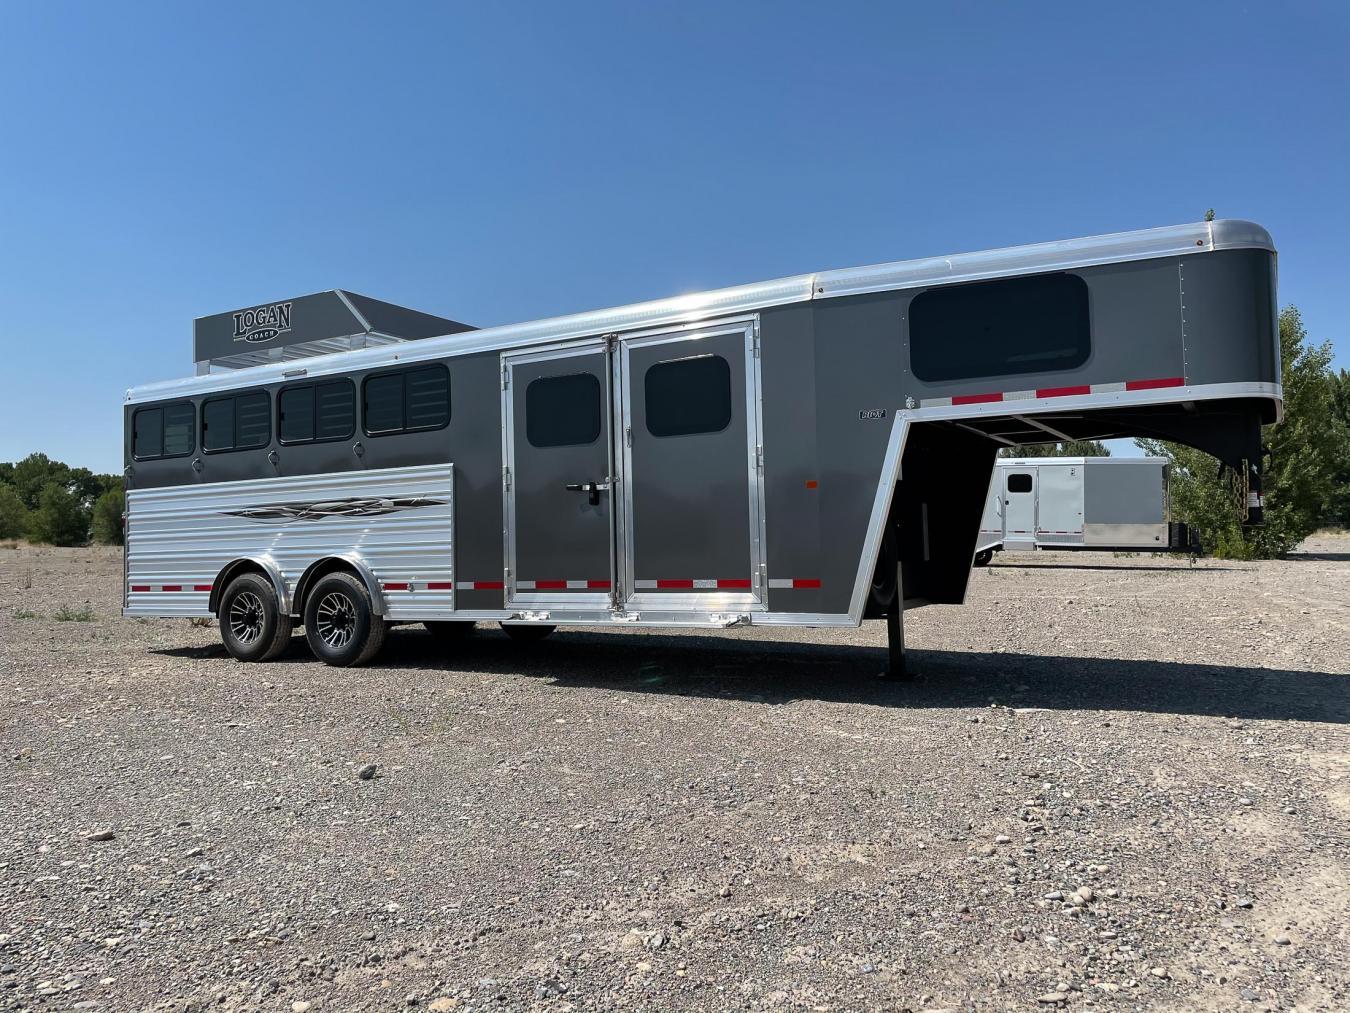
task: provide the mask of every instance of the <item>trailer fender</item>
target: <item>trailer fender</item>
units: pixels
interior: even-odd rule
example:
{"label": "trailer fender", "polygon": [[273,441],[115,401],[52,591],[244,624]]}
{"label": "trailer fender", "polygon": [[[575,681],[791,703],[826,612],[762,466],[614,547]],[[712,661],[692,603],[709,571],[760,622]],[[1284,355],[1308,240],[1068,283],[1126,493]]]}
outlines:
{"label": "trailer fender", "polygon": [[370,598],[372,611],[380,617],[386,616],[386,606],[381,590],[381,585],[365,560],[355,553],[340,553],[317,560],[308,566],[297,583],[294,601],[297,608],[302,607],[309,588],[318,578],[334,571],[352,572],[364,585]]}
{"label": "trailer fender", "polygon": [[259,572],[265,575],[273,585],[280,606],[283,612],[289,614],[291,606],[291,596],[281,571],[275,560],[267,555],[240,557],[233,560],[222,569],[213,583],[208,602],[208,610],[214,614],[218,612],[221,597],[230,581],[243,572]]}

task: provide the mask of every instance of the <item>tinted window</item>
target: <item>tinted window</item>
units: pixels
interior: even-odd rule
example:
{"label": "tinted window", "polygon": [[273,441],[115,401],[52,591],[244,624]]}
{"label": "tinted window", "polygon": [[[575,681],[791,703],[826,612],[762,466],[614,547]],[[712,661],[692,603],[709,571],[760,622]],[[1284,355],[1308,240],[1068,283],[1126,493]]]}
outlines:
{"label": "tinted window", "polygon": [[348,439],[355,433],[355,389],[351,381],[344,381],[320,384],[316,388],[316,407],[315,438],[319,440]]}
{"label": "tinted window", "polygon": [[367,378],[363,386],[364,426],[366,433],[372,435],[411,431],[439,429],[448,424],[451,412],[448,370],[444,366],[436,365],[392,373],[381,374]]}
{"label": "tinted window", "polygon": [[278,428],[281,441],[288,444],[347,439],[355,433],[355,401],[354,386],[348,379],[330,382],[289,387],[282,390],[278,397]]}
{"label": "tinted window", "polygon": [[388,374],[367,379],[364,386],[364,429],[369,434],[401,431],[404,426],[403,399],[403,374]]}
{"label": "tinted window", "polygon": [[1009,475],[1007,479],[1007,491],[1010,493],[1031,493],[1033,486],[1032,475],[1025,473],[1015,473]]}
{"label": "tinted window", "polygon": [[189,455],[194,450],[194,436],[195,408],[191,402],[179,402],[164,406],[164,423],[163,456],[169,457]]}
{"label": "tinted window", "polygon": [[278,426],[279,438],[282,443],[308,442],[314,439],[314,415],[315,389],[313,385],[283,389],[278,396]]}
{"label": "tinted window", "polygon": [[202,446],[205,451],[229,450],[233,445],[234,433],[234,398],[226,398],[204,401],[202,408]]}
{"label": "tinted window", "polygon": [[255,391],[243,394],[207,400],[202,404],[202,448],[208,452],[264,448],[270,441],[270,404],[267,392]]}
{"label": "tinted window", "polygon": [[599,438],[602,426],[601,387],[598,378],[588,372],[561,376],[538,378],[530,382],[526,389],[526,434],[530,445],[541,448],[590,444]]}
{"label": "tinted window", "polygon": [[406,429],[410,430],[440,428],[448,423],[450,409],[448,372],[442,365],[428,368],[408,371],[405,376]]}
{"label": "tinted window", "polygon": [[195,447],[193,434],[195,419],[195,408],[192,402],[184,401],[134,411],[132,451],[134,459],[142,460],[166,457],[184,456],[191,453]]}
{"label": "tinted window", "polygon": [[140,459],[160,457],[163,450],[163,408],[137,410],[134,415],[133,434],[133,456]]}
{"label": "tinted window", "polygon": [[654,364],[645,373],[646,422],[649,432],[656,437],[665,437],[722,431],[729,425],[732,417],[732,402],[730,368],[728,362],[721,356],[709,354]]}
{"label": "tinted window", "polygon": [[235,442],[233,447],[237,450],[262,448],[270,442],[270,402],[267,393],[259,391],[237,397],[235,408]]}
{"label": "tinted window", "polygon": [[933,382],[1014,374],[1050,372],[1074,368],[1086,362],[1090,351],[1090,321],[1087,285],[1080,277],[1067,274],[1051,274],[1031,277],[928,289],[911,301],[909,315],[911,371],[921,380]]}

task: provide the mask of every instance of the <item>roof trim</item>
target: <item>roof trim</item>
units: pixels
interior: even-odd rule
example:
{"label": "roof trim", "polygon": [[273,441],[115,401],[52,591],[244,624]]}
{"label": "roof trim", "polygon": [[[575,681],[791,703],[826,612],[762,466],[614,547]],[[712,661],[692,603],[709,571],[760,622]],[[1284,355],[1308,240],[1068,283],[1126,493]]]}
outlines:
{"label": "roof trim", "polygon": [[1263,227],[1245,220],[1206,222],[810,274],[617,307],[318,356],[138,386],[127,391],[126,402],[135,403],[280,381],[301,368],[311,377],[386,365],[546,343],[661,326],[676,326],[780,305],[885,291],[950,284],[1227,249],[1262,249],[1274,252],[1273,240]]}

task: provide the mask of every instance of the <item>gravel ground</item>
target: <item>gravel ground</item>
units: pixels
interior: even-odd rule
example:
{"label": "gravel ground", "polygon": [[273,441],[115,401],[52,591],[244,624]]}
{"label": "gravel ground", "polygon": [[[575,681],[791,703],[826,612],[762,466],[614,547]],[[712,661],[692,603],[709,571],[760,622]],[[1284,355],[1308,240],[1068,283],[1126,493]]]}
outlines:
{"label": "gravel ground", "polygon": [[415,626],[394,631],[377,667],[342,671],[312,662],[300,637],[278,663],[246,667],[226,658],[213,628],[119,618],[120,554],[108,550],[0,549],[0,1009],[184,1010],[541,1009],[877,1010],[970,1009],[1350,1009],[1350,649],[1350,540],[1325,537],[1289,561],[1249,564],[1057,554],[1004,558],[973,575],[969,605],[913,611],[906,620],[917,681],[883,682],[884,623],[847,631],[561,632],[542,645],[518,645],[491,628],[445,653]]}

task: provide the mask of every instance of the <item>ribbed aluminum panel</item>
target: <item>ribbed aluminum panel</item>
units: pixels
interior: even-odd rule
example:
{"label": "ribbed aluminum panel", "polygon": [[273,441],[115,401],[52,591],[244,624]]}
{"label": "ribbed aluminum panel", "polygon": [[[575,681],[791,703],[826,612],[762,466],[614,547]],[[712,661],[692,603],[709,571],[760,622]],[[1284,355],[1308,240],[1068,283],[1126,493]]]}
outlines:
{"label": "ribbed aluminum panel", "polygon": [[367,569],[381,588],[388,583],[400,587],[383,591],[387,619],[441,619],[453,611],[453,466],[449,464],[129,491],[127,495],[127,565],[126,614],[148,616],[207,616],[210,587],[230,561],[247,558],[260,560],[280,577],[289,599],[308,565],[327,556],[345,556]]}

